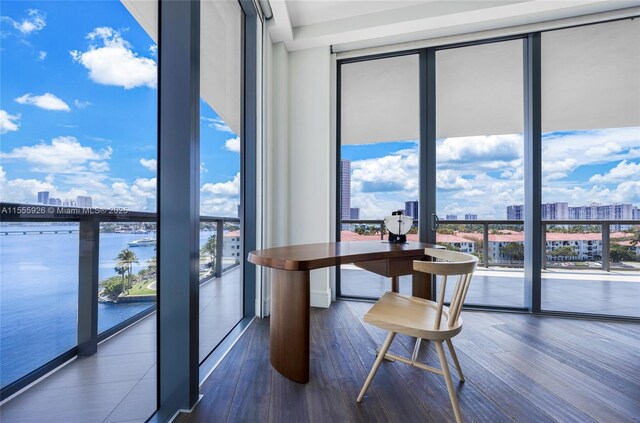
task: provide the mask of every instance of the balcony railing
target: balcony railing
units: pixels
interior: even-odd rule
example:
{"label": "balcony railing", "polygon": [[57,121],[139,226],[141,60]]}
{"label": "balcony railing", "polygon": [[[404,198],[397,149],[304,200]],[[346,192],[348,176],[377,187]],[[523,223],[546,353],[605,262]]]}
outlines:
{"label": "balcony railing", "polygon": [[[44,365],[1,388],[1,397],[6,398],[75,355],[91,355],[97,351],[97,343],[147,315],[155,309],[155,302],[147,297],[148,307],[132,316],[127,315],[125,319],[101,331],[98,325],[98,296],[101,283],[99,272],[100,264],[100,236],[105,234],[101,229],[101,224],[156,224],[157,214],[116,208],[107,209],[70,207],[34,204],[0,203],[0,222],[29,224],[38,223],[77,223],[78,225],[68,229],[54,229],[14,230],[7,224],[0,233],[0,237],[6,237],[52,233],[73,233],[78,235],[79,251],[77,275],[78,285],[77,342],[76,347],[59,355]],[[225,238],[224,233],[227,226],[239,226],[241,219],[234,217],[200,216],[201,226],[209,226],[216,234],[214,269],[201,279],[201,284],[214,277],[219,277],[227,270],[237,266],[240,260],[235,260],[225,268],[223,254]]]}
{"label": "balcony railing", "polygon": [[[619,229],[629,227],[635,227],[640,228],[640,220],[544,220],[541,224],[543,270],[558,264],[570,262],[590,262],[600,264],[600,270],[611,272],[611,249],[612,245],[611,228]],[[450,229],[451,233],[437,232],[441,235],[452,235],[456,236],[462,232],[466,239],[459,242],[437,241],[438,243],[446,245],[458,244],[467,242],[475,244],[466,252],[471,252],[479,256],[481,265],[486,268],[491,266],[523,268],[523,252],[519,248],[512,248],[510,258],[506,249],[504,255],[500,249],[516,244],[524,244],[524,230],[512,230],[524,225],[524,220],[448,220],[440,219],[437,226],[440,231]],[[568,228],[578,226],[590,228],[599,227],[600,239],[593,240],[593,252],[601,251],[601,254],[590,254],[586,251],[589,258],[585,259],[582,253],[567,257],[552,255],[557,246],[552,243],[559,241],[548,241],[548,229],[553,226]],[[383,220],[371,219],[366,220],[344,219],[340,222],[352,228],[377,226],[380,235],[380,239],[384,239],[386,232]],[[513,235],[523,234],[522,240],[508,239],[510,228]],[[491,236],[503,235],[506,239],[499,241],[491,240]],[[419,222],[416,218],[414,225],[417,230]],[[582,232],[574,232],[566,231],[567,234],[579,234]],[[627,261],[640,261],[640,256],[636,255],[636,259]],[[627,270],[619,266],[615,270]],[[640,270],[634,267],[629,270]],[[633,237],[631,232],[627,238]],[[640,247],[640,242],[636,245]]]}

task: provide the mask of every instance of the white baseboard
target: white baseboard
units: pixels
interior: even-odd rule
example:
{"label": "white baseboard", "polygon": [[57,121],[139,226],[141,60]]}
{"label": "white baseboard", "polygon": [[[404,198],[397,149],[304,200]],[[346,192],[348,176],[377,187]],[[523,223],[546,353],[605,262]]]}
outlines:
{"label": "white baseboard", "polygon": [[313,291],[313,289],[310,293],[310,304],[312,307],[329,308],[331,301],[331,291],[330,289],[327,291]]}

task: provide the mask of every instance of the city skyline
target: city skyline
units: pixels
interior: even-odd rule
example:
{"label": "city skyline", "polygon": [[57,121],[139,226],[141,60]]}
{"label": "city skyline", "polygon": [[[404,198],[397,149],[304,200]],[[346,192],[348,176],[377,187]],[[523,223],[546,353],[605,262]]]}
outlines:
{"label": "city skyline", "polygon": [[[544,220],[640,220],[640,207],[634,205],[629,203],[618,203],[610,204],[592,203],[588,205],[576,206],[571,206],[566,202],[557,202],[553,203],[545,203],[541,204],[541,218]],[[524,220],[524,204],[507,206],[506,212],[507,220]]]}

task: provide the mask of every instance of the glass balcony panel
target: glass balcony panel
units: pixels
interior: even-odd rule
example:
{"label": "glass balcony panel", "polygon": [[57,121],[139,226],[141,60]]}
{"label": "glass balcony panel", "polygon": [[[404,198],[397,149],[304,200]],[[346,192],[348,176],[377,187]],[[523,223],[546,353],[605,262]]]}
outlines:
{"label": "glass balcony panel", "polygon": [[626,271],[637,274],[640,281],[640,224],[635,225],[611,225],[610,248],[609,254],[610,258],[610,269],[614,270]]}
{"label": "glass balcony panel", "polygon": [[79,228],[78,223],[0,223],[0,381],[3,388],[76,346],[77,341]]}
{"label": "glass balcony panel", "polygon": [[149,309],[155,305],[157,289],[156,278],[156,223],[101,223],[100,228],[99,300],[98,311],[98,333],[102,333]]}
{"label": "glass balcony panel", "polygon": [[[601,224],[586,224],[547,225],[546,234],[546,269],[542,274],[542,308],[545,310],[617,315],[640,317],[640,310],[637,306],[640,299],[640,265],[637,253],[637,245],[633,243],[636,238],[639,225],[611,225],[609,247],[603,241]],[[607,254],[608,247],[610,272],[603,264],[603,259]]]}

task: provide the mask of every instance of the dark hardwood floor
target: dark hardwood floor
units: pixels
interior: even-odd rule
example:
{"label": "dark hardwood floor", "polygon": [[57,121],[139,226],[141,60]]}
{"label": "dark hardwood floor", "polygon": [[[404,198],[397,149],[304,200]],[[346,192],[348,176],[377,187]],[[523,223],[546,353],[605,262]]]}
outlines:
{"label": "dark hardwood floor", "polygon": [[[640,324],[602,322],[504,313],[463,312],[464,329],[454,340],[467,382],[460,384],[452,367],[452,375],[465,422],[629,422],[640,421]],[[372,304],[338,301],[328,309],[311,309],[311,382],[305,385],[291,382],[272,369],[269,363],[269,319],[257,319],[200,389],[204,398],[192,413],[180,415],[176,422],[432,422],[455,421],[443,377],[400,363],[383,362],[361,405],[354,401],[375,358],[375,350],[383,341],[385,333],[361,322],[362,317]],[[410,356],[414,340],[398,334],[391,348],[392,352]],[[419,357],[425,362],[439,368],[435,347],[424,341]]]}

